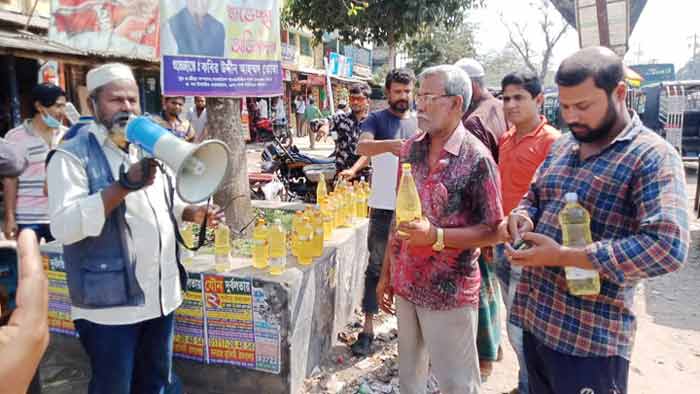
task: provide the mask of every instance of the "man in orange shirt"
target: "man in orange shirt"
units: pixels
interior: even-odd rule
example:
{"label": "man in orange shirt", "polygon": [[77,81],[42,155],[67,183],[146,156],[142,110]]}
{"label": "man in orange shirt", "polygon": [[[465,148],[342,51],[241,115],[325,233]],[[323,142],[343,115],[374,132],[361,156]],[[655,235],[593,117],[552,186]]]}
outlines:
{"label": "man in orange shirt", "polygon": [[[539,112],[543,102],[542,86],[537,76],[528,72],[517,72],[506,75],[502,81],[504,113],[509,123],[513,125],[500,139],[499,148],[499,169],[501,180],[504,215],[508,215],[528,191],[536,170],[544,160],[549,152],[551,146],[560,135],[560,131],[547,124],[546,119]],[[505,257],[503,251],[503,245],[498,245],[495,250],[496,271],[502,288],[502,292],[507,311],[508,321],[515,291],[521,275],[521,267],[512,267]],[[528,394],[527,371],[523,354],[522,329],[508,322],[507,327],[508,337],[517,355],[520,367],[518,388],[510,393]]]}

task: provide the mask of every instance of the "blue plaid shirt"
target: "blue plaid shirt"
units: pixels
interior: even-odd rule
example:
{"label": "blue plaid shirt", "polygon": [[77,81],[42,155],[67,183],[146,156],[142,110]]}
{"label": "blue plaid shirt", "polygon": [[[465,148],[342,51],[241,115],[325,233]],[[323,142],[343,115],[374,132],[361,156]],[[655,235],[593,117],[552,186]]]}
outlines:
{"label": "blue plaid shirt", "polygon": [[688,218],[688,204],[682,160],[676,150],[654,132],[644,127],[635,115],[631,124],[602,152],[584,160],[579,159],[579,144],[571,134],[564,135],[553,145],[549,155],[538,170],[536,180],[516,210],[526,210],[535,224],[535,231],[563,242],[557,215],[565,204],[564,193],[577,192],[580,203],[591,213],[591,230],[594,242],[584,249],[601,278],[601,292],[595,296],[573,296],[568,291],[563,268],[525,267],[515,296],[511,321],[529,332],[550,348],[562,353],[577,356],[619,356],[630,360],[636,328],[636,319],[632,310],[636,285],[643,279],[676,271],[686,260],[689,241]]}

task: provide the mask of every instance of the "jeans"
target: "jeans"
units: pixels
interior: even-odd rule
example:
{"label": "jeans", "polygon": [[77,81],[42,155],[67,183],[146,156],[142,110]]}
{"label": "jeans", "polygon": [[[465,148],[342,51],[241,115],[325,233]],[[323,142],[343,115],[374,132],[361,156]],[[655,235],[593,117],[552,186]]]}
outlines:
{"label": "jeans", "polygon": [[375,209],[371,209],[368,233],[368,239],[369,261],[365,275],[365,285],[362,306],[363,313],[378,314],[378,303],[376,295],[376,289],[381,273],[392,220],[394,212],[390,210]]}
{"label": "jeans", "polygon": [[44,238],[46,242],[50,242],[54,240],[54,238],[51,233],[49,223],[32,223],[28,224],[22,223],[17,224],[18,229],[18,233],[25,229],[31,229],[36,233],[38,241],[42,239],[40,238]]}
{"label": "jeans", "polygon": [[174,380],[171,375],[174,331],[174,312],[169,315],[133,324],[119,325],[102,325],[81,319],[74,322],[80,336],[80,340],[89,357],[92,372],[88,394],[162,394],[179,392],[178,388],[173,388],[171,384]]}
{"label": "jeans", "polygon": [[[509,272],[509,276],[506,281],[499,275],[499,280],[501,287],[503,300],[506,307],[507,335],[510,343],[513,349],[516,354],[519,366],[518,383],[518,394],[528,394],[528,370],[524,352],[523,339],[523,330],[510,322],[511,310],[517,287],[521,277],[522,267],[510,267]],[[494,248],[494,259],[496,263],[502,265],[508,264],[504,253],[505,249],[501,243]]]}
{"label": "jeans", "polygon": [[524,348],[528,366],[530,391],[539,394],[577,393],[590,394],[627,394],[629,361],[619,356],[601,357],[580,357],[561,353],[547,347],[534,336],[525,331],[523,338]]}

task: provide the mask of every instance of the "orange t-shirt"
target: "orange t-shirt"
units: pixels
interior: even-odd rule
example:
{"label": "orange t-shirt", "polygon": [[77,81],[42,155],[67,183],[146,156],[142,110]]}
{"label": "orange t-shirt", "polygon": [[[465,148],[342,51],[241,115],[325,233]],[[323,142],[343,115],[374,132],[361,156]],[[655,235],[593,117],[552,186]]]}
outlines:
{"label": "orange t-shirt", "polygon": [[515,127],[511,127],[501,138],[499,145],[499,172],[500,172],[504,214],[508,215],[520,202],[527,193],[536,171],[549,152],[551,146],[561,134],[559,130],[547,124],[545,118],[541,116],[541,123],[531,132],[516,141],[515,132]]}

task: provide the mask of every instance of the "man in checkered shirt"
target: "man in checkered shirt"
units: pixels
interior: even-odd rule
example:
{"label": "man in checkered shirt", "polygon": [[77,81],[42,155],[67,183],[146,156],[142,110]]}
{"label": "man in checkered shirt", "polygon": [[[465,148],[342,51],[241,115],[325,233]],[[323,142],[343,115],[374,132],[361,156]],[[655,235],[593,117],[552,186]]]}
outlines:
{"label": "man in checkered shirt", "polygon": [[[529,376],[530,392],[539,394],[560,393],[626,393],[629,364],[636,328],[636,318],[633,312],[635,287],[644,279],[669,273],[680,268],[687,258],[689,238],[687,195],[682,160],[675,149],[654,132],[644,127],[636,114],[630,114],[625,107],[626,89],[622,60],[608,49],[598,47],[581,50],[563,61],[556,75],[559,91],[562,115],[572,132],[561,137],[552,147],[550,153],[538,170],[528,193],[501,228],[504,237],[516,241],[521,238],[530,245],[529,249],[517,251],[508,245],[506,254],[512,263],[524,267],[513,306],[511,322],[523,328],[525,357]],[[581,248],[563,246],[558,216],[565,203],[564,195],[568,192],[576,192],[580,203],[590,212],[593,243]],[[574,296],[568,290],[564,270],[566,266],[598,271],[601,281],[600,293],[592,296]]]}

